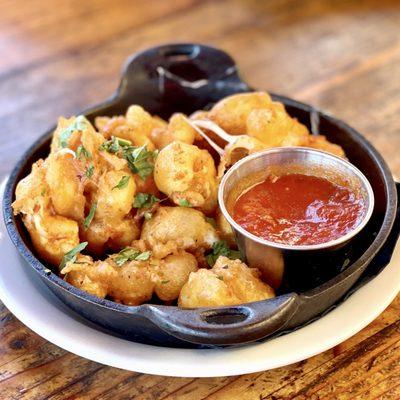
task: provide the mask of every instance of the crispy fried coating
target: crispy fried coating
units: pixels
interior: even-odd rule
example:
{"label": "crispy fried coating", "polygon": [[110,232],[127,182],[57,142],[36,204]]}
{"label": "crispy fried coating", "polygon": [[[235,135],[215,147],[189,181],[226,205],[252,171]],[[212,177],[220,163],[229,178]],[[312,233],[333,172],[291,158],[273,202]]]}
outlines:
{"label": "crispy fried coating", "polygon": [[50,201],[48,187],[46,180],[46,166],[44,160],[40,159],[32,165],[31,172],[17,183],[15,195],[16,199],[13,204],[13,210],[15,214],[21,213],[24,214],[32,214],[38,211],[40,207],[48,207]]}
{"label": "crispy fried coating", "polygon": [[123,116],[118,116],[114,117],[100,117],[96,118],[96,125],[103,134],[106,139],[109,139],[112,135],[123,139],[128,140],[135,146],[141,146],[146,145],[149,150],[154,150],[154,145],[146,134],[145,132],[148,130],[145,123],[143,124],[145,128],[142,132],[141,130],[142,126],[138,123],[135,127],[128,123],[127,119]]}
{"label": "crispy fried coating", "polygon": [[231,226],[219,208],[218,207],[216,214],[216,218],[217,232],[220,238],[224,240],[231,246],[236,246],[235,236],[233,230]]}
{"label": "crispy fried coating", "polygon": [[191,272],[197,271],[197,261],[193,255],[184,251],[180,251],[176,254],[170,255],[163,259],[152,258],[147,261],[128,261],[119,267],[115,262],[115,254],[102,261],[93,261],[92,256],[78,255],[76,262],[69,262],[61,272],[65,277],[66,281],[83,290],[93,295],[103,298],[107,296],[118,302],[130,305],[138,305],[151,299],[154,291],[161,300],[170,301],[177,299],[182,287],[186,283]]}
{"label": "crispy fried coating", "polygon": [[46,179],[53,206],[56,214],[82,222],[84,215],[85,200],[83,180],[81,178],[84,172],[80,162],[77,161],[74,156],[69,153],[59,151],[49,155],[46,161]]}
{"label": "crispy fried coating", "polygon": [[325,136],[321,135],[316,136],[310,135],[309,135],[306,142],[303,145],[307,147],[313,148],[319,150],[325,151],[332,154],[342,158],[346,158],[344,150],[338,145],[330,142],[327,140]]}
{"label": "crispy fried coating", "polygon": [[298,146],[302,145],[309,135],[308,129],[296,120],[288,115],[282,103],[272,102],[268,108],[254,110],[249,113],[246,124],[246,133],[250,136],[256,138],[268,147],[289,146]]}
{"label": "crispy fried coating", "polygon": [[230,166],[234,164],[238,161],[246,156],[263,150],[269,147],[268,146],[255,137],[251,137],[247,135],[238,135],[236,140],[232,143],[228,144],[224,149],[224,154],[220,162],[225,164],[225,166]]}
{"label": "crispy fried coating", "polygon": [[[104,252],[106,248],[117,249],[127,246],[140,235],[140,230],[136,222],[130,214],[136,191],[135,179],[131,173],[125,170],[118,171],[112,170],[105,173],[100,177],[97,190],[92,199],[92,204],[97,204],[93,220],[87,229],[83,231],[83,237],[89,242],[88,249],[95,254],[100,254]],[[122,179],[127,179],[126,186],[118,188],[117,186]]]}
{"label": "crispy fried coating", "polygon": [[198,265],[196,257],[189,253],[184,251],[180,251],[175,254],[172,254],[160,260],[154,259],[150,262],[153,280],[155,284],[155,293],[162,301],[172,301],[177,299],[183,286],[187,281],[191,272],[197,271]]}
{"label": "crispy fried coating", "polygon": [[190,274],[189,279],[182,289],[179,297],[178,304],[180,307],[191,308],[217,306],[227,306],[262,300],[274,297],[274,293],[273,289],[259,279],[260,274],[257,269],[248,267],[239,260],[231,260],[221,255],[211,270],[201,269],[194,273]]}
{"label": "crispy fried coating", "polygon": [[[126,161],[114,154],[99,150],[100,145],[104,142],[104,137],[93,129],[89,121],[82,117],[68,119],[60,118],[60,123],[54,134],[50,155],[46,160],[37,162],[33,167],[31,174],[20,182],[16,191],[16,200],[14,204],[14,213],[23,213],[23,220],[31,234],[35,247],[42,258],[54,265],[59,264],[63,255],[82,241],[88,240],[88,250],[99,256],[108,249],[118,250],[128,245],[140,236],[140,229],[131,213],[132,203],[136,193],[135,177],[128,168]],[[93,207],[94,214],[87,228],[83,223]],[[117,187],[120,181],[129,178],[124,187]]]}
{"label": "crispy fried coating", "polygon": [[148,150],[154,151],[155,147],[150,137],[151,134],[154,129],[162,129],[166,127],[166,122],[161,119],[162,118],[152,116],[139,105],[131,105],[128,109],[125,116],[107,117],[97,117],[95,121],[96,127],[103,133],[104,137],[108,139],[112,136],[116,136],[131,141],[134,146],[141,146],[146,145]]}
{"label": "crispy fried coating", "polygon": [[148,137],[150,137],[151,131],[155,128],[165,127],[166,123],[165,121],[158,117],[154,117],[152,116],[140,106],[136,105],[131,105],[128,109],[126,113],[126,120],[129,125],[133,126],[135,130],[144,134]]}
{"label": "crispy fried coating", "polygon": [[152,280],[149,265],[147,261],[129,261],[121,266],[117,265],[112,256],[103,261],[99,261],[93,262],[92,257],[79,255],[75,263],[69,263],[61,272],[66,275],[66,281],[79,288],[93,295],[103,298],[107,296],[111,297],[114,301],[123,303],[127,305],[138,305],[151,299],[154,288],[154,284]]}
{"label": "crispy fried coating", "polygon": [[161,150],[155,162],[154,175],[155,182],[159,190],[169,196],[174,203],[178,205],[182,204],[182,201],[207,213],[211,212],[216,208],[217,202],[217,193],[218,185],[215,164],[209,152],[205,150],[200,149],[196,146],[180,142],[173,142]]}
{"label": "crispy fried coating", "polygon": [[235,135],[246,134],[247,118],[252,111],[258,109],[264,109],[269,107],[272,100],[268,93],[264,92],[254,92],[250,93],[245,93],[237,94],[226,97],[215,104],[207,116],[228,133]]}
{"label": "crispy fried coating", "polygon": [[204,214],[197,210],[186,207],[159,207],[150,220],[145,221],[142,228],[141,237],[149,246],[153,252],[153,255],[158,258],[163,258],[170,254],[175,253],[179,250],[186,250],[192,252],[211,248],[213,243],[219,239],[213,226],[206,221]]}
{"label": "crispy fried coating", "polygon": [[165,147],[169,144],[175,141],[178,141],[189,144],[193,144],[196,136],[196,132],[185,120],[185,116],[180,113],[176,113],[171,116],[167,127],[161,128],[157,128],[152,130],[150,137],[158,149],[161,149]]}
{"label": "crispy fried coating", "polygon": [[77,222],[62,216],[54,214],[49,191],[49,187],[46,181],[46,163],[42,159],[33,164],[31,173],[19,182],[16,189],[16,199],[12,206],[15,214],[21,213],[23,221],[30,235],[33,245],[44,261],[48,262],[52,265],[58,265],[61,261],[63,255],[74,247],[79,244],[79,228]]}
{"label": "crispy fried coating", "polygon": [[64,217],[47,213],[44,210],[36,214],[23,216],[23,220],[26,227],[31,236],[32,242],[36,250],[44,260],[52,265],[59,265],[62,259],[63,255],[79,244],[79,228],[77,222]]}

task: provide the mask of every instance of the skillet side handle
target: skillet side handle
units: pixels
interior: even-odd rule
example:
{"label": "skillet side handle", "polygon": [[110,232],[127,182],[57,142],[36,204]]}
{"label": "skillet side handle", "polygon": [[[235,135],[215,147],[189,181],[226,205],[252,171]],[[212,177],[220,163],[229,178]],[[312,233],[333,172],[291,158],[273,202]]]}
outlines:
{"label": "skillet side handle", "polygon": [[148,305],[146,309],[146,316],[154,323],[169,334],[182,340],[192,343],[208,345],[234,345],[259,340],[283,328],[297,310],[298,306],[298,296],[294,293],[271,299],[242,305],[218,308],[181,309],[166,306]]}
{"label": "skillet side handle", "polygon": [[200,44],[187,43],[158,46],[134,55],[128,59],[124,67],[121,81],[116,97],[126,106],[133,104],[139,104],[151,113],[159,115],[165,118],[174,112],[182,112],[189,114],[196,110],[202,109],[208,105],[234,92],[245,92],[250,90],[249,86],[240,79],[235,62],[228,54],[218,49]]}

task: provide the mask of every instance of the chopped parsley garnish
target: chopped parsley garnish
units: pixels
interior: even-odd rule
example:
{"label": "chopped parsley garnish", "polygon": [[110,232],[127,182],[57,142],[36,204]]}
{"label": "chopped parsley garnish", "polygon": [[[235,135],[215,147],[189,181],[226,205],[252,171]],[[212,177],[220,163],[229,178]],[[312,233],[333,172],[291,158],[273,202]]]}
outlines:
{"label": "chopped parsley garnish", "polygon": [[122,152],[123,158],[127,159],[128,165],[132,172],[139,175],[142,180],[145,180],[153,171],[154,167],[154,163],[157,153],[158,152],[147,150],[146,144],[140,147],[127,146],[122,148]]}
{"label": "chopped parsley garnish", "polygon": [[191,203],[186,199],[180,199],[178,202],[179,206],[184,207],[193,207]]}
{"label": "chopped parsley garnish", "polygon": [[88,127],[86,118],[84,116],[80,115],[71,123],[71,124],[60,133],[59,138],[59,142],[61,147],[64,148],[68,147],[68,142],[71,135],[76,131],[84,131]]}
{"label": "chopped parsley garnish", "polygon": [[100,145],[99,150],[102,151],[108,151],[109,153],[113,153],[113,154],[118,152],[120,148],[118,141],[118,140],[116,137],[112,136],[111,139],[104,142]]}
{"label": "chopped parsley garnish", "polygon": [[100,147],[100,151],[105,151],[122,156],[127,162],[129,167],[132,172],[139,175],[142,180],[144,180],[153,172],[155,159],[157,155],[157,151],[148,151],[146,145],[139,147],[132,146],[130,141],[113,136],[110,140],[105,141]]}
{"label": "chopped parsley garnish", "polygon": [[85,176],[90,179],[93,175],[94,171],[94,165],[91,163],[88,167],[85,173]]}
{"label": "chopped parsley garnish", "polygon": [[151,255],[151,251],[140,252],[139,250],[130,247],[126,247],[117,254],[114,258],[115,263],[119,266],[122,266],[125,262],[130,261],[145,261],[149,259]]}
{"label": "chopped parsley garnish", "polygon": [[161,284],[166,284],[170,282],[170,280],[165,280],[161,281]]}
{"label": "chopped parsley garnish", "polygon": [[85,249],[88,244],[88,242],[82,242],[65,254],[62,259],[61,264],[60,262],[59,269],[61,270],[65,267],[68,262],[70,262],[74,263],[76,259],[78,254],[83,250]]}
{"label": "chopped parsley garnish", "polygon": [[219,256],[224,256],[228,258],[233,260],[238,259],[243,260],[243,256],[241,255],[240,251],[236,250],[231,250],[227,244],[226,241],[222,240],[223,241],[218,241],[213,244],[212,247],[212,252],[206,256],[207,263],[212,267],[215,263]]}
{"label": "chopped parsley garnish", "polygon": [[95,214],[95,213],[97,206],[97,202],[93,203],[88,214],[85,219],[83,224],[85,229],[88,229],[89,226],[92,221]]}
{"label": "chopped parsley garnish", "polygon": [[88,160],[92,159],[92,155],[91,154],[83,145],[79,145],[76,152],[76,156],[78,159],[85,158]]}
{"label": "chopped parsley garnish", "polygon": [[137,194],[134,199],[133,206],[135,208],[141,209],[144,208],[150,208],[156,203],[161,200],[155,196],[151,194],[147,193],[137,193]]}
{"label": "chopped parsley garnish", "polygon": [[102,151],[107,151],[114,154],[119,152],[119,150],[123,147],[131,146],[131,141],[114,136],[112,136],[111,139],[106,141],[101,144],[99,150]]}
{"label": "chopped parsley garnish", "polygon": [[126,175],[121,178],[117,185],[112,188],[112,190],[115,189],[122,189],[126,187],[129,181],[130,177]]}
{"label": "chopped parsley garnish", "polygon": [[46,194],[46,188],[43,188],[41,191],[40,195],[43,196]]}

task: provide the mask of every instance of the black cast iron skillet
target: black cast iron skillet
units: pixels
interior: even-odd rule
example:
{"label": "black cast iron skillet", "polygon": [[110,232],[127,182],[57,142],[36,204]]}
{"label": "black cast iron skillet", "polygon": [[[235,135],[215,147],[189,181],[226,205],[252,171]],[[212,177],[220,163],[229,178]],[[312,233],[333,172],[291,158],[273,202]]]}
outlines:
{"label": "black cast iron skillet", "polygon": [[[372,219],[360,235],[339,252],[325,253],[311,263],[301,258],[295,263],[296,267],[285,271],[284,284],[278,296],[273,299],[237,306],[192,310],[156,304],[145,304],[133,307],[119,304],[92,296],[68,284],[46,268],[36,256],[27,233],[19,217],[13,217],[11,205],[17,182],[29,173],[32,163],[41,157],[47,157],[53,128],[46,133],[25,153],[12,172],[6,187],[3,203],[5,221],[10,236],[20,253],[46,284],[60,299],[78,313],[110,332],[131,340],[165,346],[191,347],[240,344],[263,339],[301,326],[327,311],[346,295],[352,287],[357,287],[380,271],[389,261],[398,236],[399,224],[394,225],[397,209],[397,196],[396,187],[386,163],[370,143],[353,129],[343,122],[314,109],[311,106],[274,94],[273,98],[284,103],[289,113],[308,126],[314,134],[321,132],[330,140],[341,145],[349,158],[368,178],[374,190],[376,204]],[[152,113],[166,118],[178,111],[189,114],[196,110],[207,108],[211,104],[228,95],[252,90],[240,78],[233,60],[225,53],[217,49],[197,44],[175,44],[157,47],[132,56],[125,66],[119,88],[112,98],[83,113],[91,120],[100,115],[122,115],[130,104],[139,104]]]}

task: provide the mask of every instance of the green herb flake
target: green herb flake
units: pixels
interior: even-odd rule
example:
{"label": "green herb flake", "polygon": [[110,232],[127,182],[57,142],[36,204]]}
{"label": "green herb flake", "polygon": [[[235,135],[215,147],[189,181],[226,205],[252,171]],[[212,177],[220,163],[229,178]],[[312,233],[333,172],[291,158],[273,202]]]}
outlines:
{"label": "green herb flake", "polygon": [[113,136],[112,135],[111,139],[104,142],[100,145],[99,150],[102,151],[107,151],[107,152],[115,154],[116,153],[120,150],[120,146],[117,138]]}
{"label": "green herb flake", "polygon": [[184,207],[193,207],[190,202],[186,199],[180,199],[178,202],[179,206]]}
{"label": "green herb flake", "polygon": [[89,179],[93,176],[94,170],[94,165],[91,163],[88,167],[85,173],[85,176]]}
{"label": "green herb flake", "polygon": [[59,142],[61,147],[64,148],[68,147],[68,142],[72,134],[76,131],[84,131],[88,126],[87,121],[85,117],[81,115],[79,115],[71,124],[60,133],[59,138]]}
{"label": "green herb flake", "polygon": [[222,281],[224,280],[222,276],[216,276],[217,278],[218,279]]}
{"label": "green herb flake", "polygon": [[150,175],[151,175],[154,169],[154,162],[156,157],[156,153],[152,151],[147,150],[146,144],[140,147],[127,146],[122,149],[122,155],[127,161],[129,167],[133,173],[138,174],[141,179],[144,180]]}
{"label": "green herb flake", "polygon": [[125,147],[133,145],[131,144],[133,143],[129,140],[117,137],[115,137],[118,142],[118,143],[121,147]]}
{"label": "green herb flake", "polygon": [[85,249],[88,244],[88,242],[82,242],[65,254],[62,259],[61,264],[60,262],[59,269],[61,270],[65,267],[68,262],[70,262],[74,263],[76,259],[78,254],[83,250]]}
{"label": "green herb flake", "polygon": [[156,203],[161,200],[155,196],[151,194],[147,193],[137,193],[134,199],[133,206],[135,208],[141,209],[144,208],[150,208]]}
{"label": "green herb flake", "polygon": [[123,176],[120,180],[117,185],[112,188],[112,190],[117,189],[121,189],[125,188],[128,184],[130,177],[128,176]]}
{"label": "green herb flake", "polygon": [[83,145],[79,145],[76,152],[76,157],[79,159],[86,158],[84,159],[90,160],[92,159],[92,155],[91,154]]}
{"label": "green herb flake", "polygon": [[150,251],[141,252],[138,250],[130,247],[126,247],[117,254],[114,258],[115,263],[119,266],[121,266],[128,261],[145,261],[149,259],[151,255]]}
{"label": "green herb flake", "polygon": [[226,241],[222,240],[223,241],[218,241],[213,244],[212,247],[212,252],[206,256],[207,263],[212,267],[215,263],[219,256],[224,256],[232,260],[239,259],[243,261],[243,257],[240,252],[241,251],[235,250],[231,250],[227,244]]}
{"label": "green herb flake", "polygon": [[97,202],[93,203],[88,214],[85,219],[83,224],[85,229],[88,229],[89,226],[92,221],[95,214],[95,213],[97,206]]}
{"label": "green herb flake", "polygon": [[40,195],[43,197],[46,193],[46,188],[43,188],[41,191]]}
{"label": "green herb flake", "polygon": [[146,261],[150,258],[151,254],[151,252],[150,251],[146,251],[141,253],[135,258],[135,260],[140,261]]}
{"label": "green herb flake", "polygon": [[170,280],[165,280],[161,281],[161,284],[166,284],[170,282]]}

